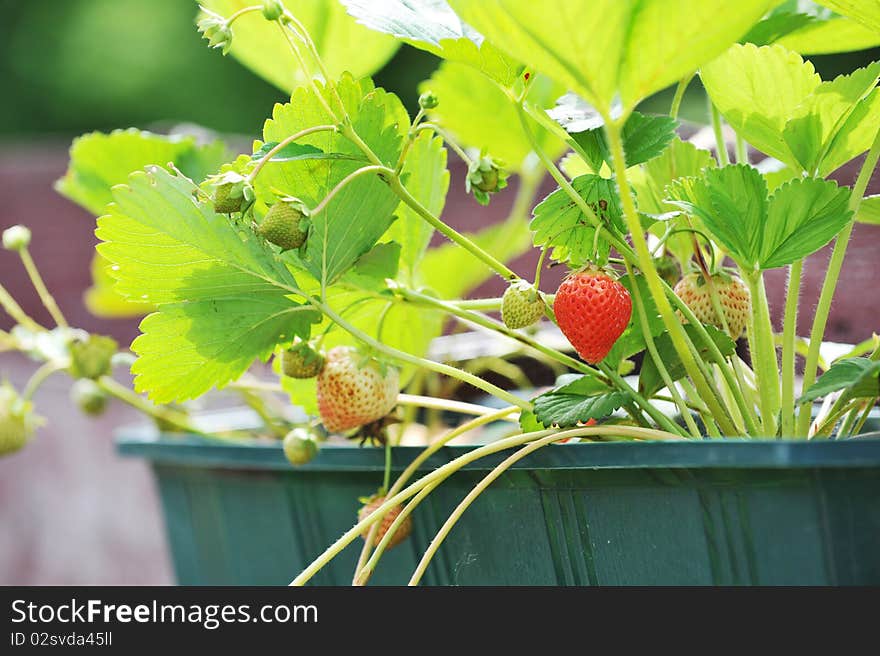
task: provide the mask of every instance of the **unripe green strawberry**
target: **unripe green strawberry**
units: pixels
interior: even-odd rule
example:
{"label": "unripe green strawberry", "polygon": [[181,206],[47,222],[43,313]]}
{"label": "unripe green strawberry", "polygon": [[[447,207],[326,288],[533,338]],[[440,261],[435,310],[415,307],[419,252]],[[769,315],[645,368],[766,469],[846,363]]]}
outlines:
{"label": "unripe green strawberry", "polygon": [[325,359],[319,352],[315,351],[309,343],[304,341],[298,341],[291,348],[283,351],[281,355],[281,371],[286,376],[299,379],[313,378],[318,375],[323,368]]}
{"label": "unripe green strawberry", "polygon": [[284,14],[284,8],[280,0],[263,0],[262,5],[262,13],[265,18],[270,21],[276,21]]}
{"label": "unripe green strawberry", "polygon": [[109,398],[106,392],[95,382],[87,378],[76,380],[71,388],[71,397],[75,404],[85,413],[94,416],[102,414],[106,407]]}
{"label": "unripe green strawberry", "polygon": [[12,453],[21,449],[32,436],[34,431],[42,420],[32,413],[32,404],[22,399],[11,385],[5,382],[0,385],[0,456]]}
{"label": "unripe green strawberry", "polygon": [[436,95],[429,90],[424,92],[420,95],[418,100],[420,108],[426,110],[430,110],[435,108],[439,105],[439,101]]}
{"label": "unripe green strawberry", "polygon": [[503,294],[501,313],[503,322],[508,328],[517,329],[531,326],[540,320],[544,315],[545,305],[541,296],[529,282],[521,280],[511,284]]}
{"label": "unripe green strawberry", "polygon": [[[729,329],[729,335],[734,339],[738,339],[746,329],[751,311],[750,295],[748,289],[740,278],[722,272],[711,276],[712,286],[716,293]],[[693,313],[700,322],[712,325],[723,330],[723,323],[713,304],[709,286],[702,273],[694,272],[683,277],[674,287],[674,291]]]}
{"label": "unripe green strawberry", "polygon": [[352,347],[338,346],[327,352],[324,367],[317,379],[317,398],[320,417],[326,430],[330,432],[341,432],[356,428],[383,418],[394,408],[398,396],[399,372],[393,367],[387,366],[370,357],[365,357]]}
{"label": "unripe green strawberry", "polygon": [[654,258],[653,263],[660,277],[672,287],[677,283],[681,276],[681,268],[678,261],[674,256],[667,254]]}
{"label": "unripe green strawberry", "polygon": [[308,209],[302,202],[295,198],[285,197],[272,205],[258,228],[258,233],[269,242],[279,246],[284,250],[299,248],[306,241],[309,226]]}
{"label": "unripe green strawberry", "polygon": [[501,163],[483,154],[470,164],[466,180],[466,191],[473,194],[476,199],[483,205],[488,204],[490,195],[504,189],[507,185],[507,174],[503,169]]}
{"label": "unripe green strawberry", "polygon": [[97,335],[90,335],[85,339],[79,339],[72,341],[69,345],[70,359],[69,373],[73,378],[96,379],[110,372],[112,359],[118,348],[117,342],[109,337]]}
{"label": "unripe green strawberry", "polygon": [[27,227],[20,225],[13,225],[2,232],[2,243],[4,248],[11,251],[21,251],[29,246],[31,239],[31,232]]}
{"label": "unripe green strawberry", "polygon": [[572,274],[563,281],[556,294],[553,310],[560,329],[581,357],[588,363],[596,364],[605,358],[630,321],[632,309],[630,294],[622,284],[600,269],[591,267]]}
{"label": "unripe green strawberry", "polygon": [[292,465],[297,466],[305,464],[311,461],[317,454],[319,450],[318,444],[312,433],[308,430],[304,428],[294,428],[285,437],[283,441],[283,449],[286,457]]}
{"label": "unripe green strawberry", "polygon": [[[403,508],[400,504],[390,509],[379,522],[379,527],[375,535],[372,547],[377,546],[387,532],[391,525],[401,512]],[[405,540],[412,533],[412,518],[409,514],[402,522],[388,542],[387,549],[391,549]],[[386,500],[386,496],[374,496],[367,501],[365,505],[361,507],[358,513],[358,521],[360,522],[381,506]],[[362,538],[366,540],[372,527],[368,527],[362,534]]]}
{"label": "unripe green strawberry", "polygon": [[227,171],[217,175],[210,176],[208,180],[214,191],[212,197],[215,212],[222,214],[229,214],[241,211],[249,206],[255,198],[253,188],[246,177],[234,171]]}

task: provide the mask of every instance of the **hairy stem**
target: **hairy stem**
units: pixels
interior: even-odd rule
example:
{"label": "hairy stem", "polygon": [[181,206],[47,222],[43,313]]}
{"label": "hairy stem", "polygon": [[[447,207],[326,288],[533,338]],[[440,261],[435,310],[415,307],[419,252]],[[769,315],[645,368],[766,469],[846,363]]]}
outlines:
{"label": "hairy stem", "polygon": [[780,390],[779,367],[763,277],[763,273],[742,270],[744,278],[749,288],[751,297],[751,327],[753,331],[753,349],[752,356],[761,411],[761,420],[763,436],[771,439],[777,437],[777,414],[780,408]]}
{"label": "hairy stem", "polygon": [[[802,259],[793,263],[789,268],[788,282],[783,324],[782,350],[781,435],[784,438],[795,438],[795,403],[794,394],[795,372],[795,362],[799,295],[804,261]],[[807,438],[805,433],[800,437]]]}
{"label": "hairy stem", "polygon": [[[820,294],[810,334],[809,347],[803,374],[803,390],[807,389],[815,382],[820,350],[833,298],[854,224],[854,218],[837,236]],[[863,163],[856,181],[851,192],[848,206],[855,217],[880,155],[880,129],[879,129]],[[804,434],[808,432],[811,416],[809,404],[800,408],[797,426],[797,434]]]}

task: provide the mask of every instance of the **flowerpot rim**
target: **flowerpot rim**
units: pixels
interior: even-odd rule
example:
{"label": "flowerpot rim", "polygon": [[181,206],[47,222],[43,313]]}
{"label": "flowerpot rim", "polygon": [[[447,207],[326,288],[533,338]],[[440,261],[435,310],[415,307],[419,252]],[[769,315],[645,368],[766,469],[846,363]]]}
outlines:
{"label": "flowerpot rim", "polygon": [[[812,441],[741,439],[665,442],[603,442],[554,445],[541,449],[517,462],[512,468],[521,470],[644,469],[761,469],[880,468],[880,432],[840,441]],[[261,440],[232,442],[191,435],[159,433],[151,427],[122,427],[116,434],[117,451],[124,456],[142,457],[156,465],[238,470],[281,470],[289,473],[383,471],[385,464],[384,449],[347,444],[326,443],[310,463],[294,468],[285,459],[280,441]],[[420,471],[432,470],[477,447],[473,446],[448,446],[440,449],[420,466]],[[401,471],[422,451],[424,447],[402,446],[392,450],[392,468]],[[489,471],[512,452],[507,450],[480,459],[465,466],[466,471]]]}

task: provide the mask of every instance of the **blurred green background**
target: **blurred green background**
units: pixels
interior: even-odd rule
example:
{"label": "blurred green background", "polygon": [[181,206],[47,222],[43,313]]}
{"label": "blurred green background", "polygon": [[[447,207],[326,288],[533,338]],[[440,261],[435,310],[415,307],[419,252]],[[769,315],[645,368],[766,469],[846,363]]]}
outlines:
{"label": "blurred green background", "polygon": [[[194,27],[197,4],[191,0],[0,0],[4,20],[0,26],[0,83],[5,99],[0,105],[0,140],[22,135],[73,136],[81,132],[133,126],[146,127],[192,121],[217,131],[255,135],[275,102],[285,100],[284,94],[245,69],[234,60],[209,49]],[[417,83],[429,76],[438,63],[432,55],[404,46],[376,78],[378,84],[398,93],[410,109],[415,105]],[[880,49],[847,54],[811,58],[825,79],[880,58]],[[692,120],[703,119],[704,107],[696,82],[683,107],[682,116]],[[647,102],[645,110],[666,111],[669,91]]]}
{"label": "blurred green background", "polygon": [[[133,126],[144,127],[159,123],[193,122],[218,131],[256,135],[275,102],[286,100],[285,95],[241,66],[234,59],[209,49],[194,27],[198,7],[193,0],[0,0],[4,20],[0,26],[0,88],[6,90],[0,108],[0,137],[42,134],[72,136],[81,132]],[[417,83],[430,75],[438,62],[433,56],[405,46],[376,78],[378,84],[399,92],[409,108],[415,104]]]}

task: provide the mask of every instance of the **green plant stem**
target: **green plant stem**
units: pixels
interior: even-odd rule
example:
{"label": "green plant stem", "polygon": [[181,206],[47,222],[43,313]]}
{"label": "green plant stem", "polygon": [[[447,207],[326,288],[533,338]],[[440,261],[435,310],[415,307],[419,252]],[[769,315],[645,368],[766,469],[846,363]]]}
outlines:
{"label": "green plant stem", "polygon": [[[821,345],[826,327],[832,301],[854,225],[854,218],[838,235],[833,248],[820,294],[810,334],[809,347],[804,369],[802,389],[806,390],[815,382]],[[848,206],[855,217],[880,155],[880,130],[879,128],[873,143],[866,156],[850,195]],[[808,434],[811,417],[809,404],[801,407],[798,417],[797,434]]]}
{"label": "green plant stem", "polygon": [[669,112],[670,118],[677,119],[684,94],[689,85],[696,73],[691,73],[691,74],[680,80],[676,88],[671,104]]}
{"label": "green plant stem", "polygon": [[427,222],[439,232],[452,241],[456,243],[482,261],[504,279],[511,281],[520,278],[515,272],[475,243],[446,224],[436,217],[416,199],[408,191],[397,176],[393,176],[389,182],[389,186],[401,199],[405,203]]}
{"label": "green plant stem", "polygon": [[684,437],[683,429],[674,422],[640,394],[631,386],[612,368],[606,364],[600,363],[598,366],[604,375],[610,379],[617,389],[624,392],[630,396],[631,400],[635,403],[652,419],[663,429],[680,437]]}
{"label": "green plant stem", "polygon": [[624,258],[634,264],[638,263],[634,252],[625,241],[611,232],[599,218],[583,197],[580,196],[565,176],[542,149],[528,123],[526,112],[523,108],[521,103],[517,103],[515,107],[521,123],[522,128],[530,143],[533,150],[552,177],[584,215],[593,227],[600,231],[601,236],[611,243]]}
{"label": "green plant stem", "polygon": [[23,264],[30,279],[42,302],[55,322],[60,327],[65,328],[69,327],[69,325],[59,308],[54,298],[48,290],[27,248],[23,248],[19,252]]}
{"label": "green plant stem", "polygon": [[269,150],[257,163],[255,167],[247,177],[247,180],[252,183],[266,164],[277,154],[290,144],[311,134],[322,132],[337,132],[337,127],[333,125],[319,125],[302,130],[285,138]]}
{"label": "green plant stem", "polygon": [[[388,491],[386,496],[392,496],[398,493],[417,470],[429,457],[453,439],[483,425],[499,420],[505,420],[513,413],[520,410],[514,406],[510,406],[467,422],[456,428],[451,430],[443,436],[429,445],[407,466]],[[395,521],[389,528],[386,534],[380,542],[370,557],[370,546],[374,540],[376,531],[371,528],[360,554],[353,581],[353,585],[365,585],[391,539],[397,527],[403,520]],[[409,514],[427,494],[426,490],[433,490],[436,485],[425,487],[419,495],[410,501],[402,514]],[[378,529],[378,523],[373,526]]]}
{"label": "green plant stem", "polygon": [[[109,376],[104,376],[96,381],[102,390],[147,415],[175,426],[184,432],[202,435],[206,434],[192,425],[186,415],[164,407],[154,405],[150,402]],[[207,435],[211,437],[217,437],[214,435]]]}
{"label": "green plant stem", "polygon": [[[277,24],[281,32],[288,44],[303,73],[308,78],[308,83],[315,94],[317,99],[329,116],[334,122],[338,122],[339,118],[327,102],[314,80],[313,76],[309,72],[308,67],[298,47],[290,34],[291,30],[279,21]],[[332,85],[330,79],[325,77],[325,83],[336,93],[335,89]],[[296,21],[295,17],[287,11],[285,15]],[[320,64],[320,57],[315,60]]]}
{"label": "green plant stem", "polygon": [[434,132],[443,139],[447,146],[451,147],[461,160],[469,167],[473,165],[473,160],[442,127],[433,123],[427,122],[420,125],[416,128],[416,133],[426,129]]}
{"label": "green plant stem", "polygon": [[740,134],[736,133],[735,149],[736,163],[741,164],[749,164],[748,153],[748,148],[746,143]]}
{"label": "green plant stem", "polygon": [[262,5],[255,5],[251,6],[245,7],[236,11],[227,18],[226,21],[227,26],[231,26],[237,19],[246,14],[249,13],[262,10]]}
{"label": "green plant stem", "polygon": [[[398,404],[403,405],[409,405],[419,407],[442,410],[481,417],[488,415],[493,415],[497,412],[495,408],[448,399],[439,399],[432,397],[407,394],[402,393],[398,395]],[[518,418],[508,419],[516,424]]]}
{"label": "green plant stem", "polygon": [[41,331],[45,329],[25,313],[5,287],[0,282],[0,305],[15,322],[33,331]]}
{"label": "green plant stem", "polygon": [[605,126],[611,151],[614,171],[618,182],[624,215],[633,243],[638,260],[638,265],[644,275],[652,296],[674,346],[688,374],[692,379],[702,399],[712,412],[723,431],[728,434],[736,433],[736,429],[730,417],[708,384],[708,379],[701,370],[692,352],[693,346],[681,323],[676,317],[664,290],[663,282],[654,266],[635,205],[627,177],[621,133],[622,126],[619,122],[609,121]]}
{"label": "green plant stem", "polygon": [[64,368],[54,361],[50,361],[41,365],[32,375],[28,381],[20,397],[26,401],[31,400],[34,394],[44,381],[50,377],[54,373]]}
{"label": "green plant stem", "polygon": [[707,96],[710,111],[711,121],[716,143],[716,158],[720,166],[725,166],[729,164],[729,157],[726,144],[723,133],[722,121],[719,111]]}
{"label": "green plant stem", "polygon": [[648,352],[653,361],[662,379],[674,401],[692,436],[697,439],[701,438],[701,434],[689,410],[670,375],[657,349],[650,329],[647,315],[635,275],[631,266],[627,263],[626,267],[629,278],[632,284],[633,300],[637,310],[638,319]]}
{"label": "green plant stem", "polygon": [[753,332],[752,366],[755,373],[761,411],[761,424],[763,436],[771,439],[777,436],[777,416],[781,405],[779,367],[763,276],[761,272],[741,270],[750,292],[751,300],[751,321]]}
{"label": "green plant stem", "polygon": [[531,403],[520,398],[480,378],[462,370],[454,367],[409,354],[381,343],[348,322],[327,305],[305,295],[313,306],[346,331],[375,350],[395,360],[411,364],[458,379],[522,409],[531,410]]}
{"label": "green plant stem", "polygon": [[578,428],[566,431],[546,430],[512,436],[472,450],[429,473],[393,496],[388,496],[384,502],[369,515],[355,525],[339,538],[292,581],[290,585],[301,586],[308,582],[314,575],[364,531],[382,518],[390,510],[416,494],[427,485],[442,481],[466,465],[488,455],[516,447],[531,441],[554,435],[555,439],[564,439],[568,437],[611,435],[650,440],[681,440],[680,436],[657,430],[625,426],[602,427],[602,426]]}
{"label": "green plant stem", "polygon": [[384,166],[369,165],[358,169],[349,174],[333,187],[321,201],[309,212],[309,216],[313,217],[323,211],[338,193],[354,180],[363,175],[372,173],[376,173],[382,176],[393,176],[395,172]]}
{"label": "green plant stem", "polygon": [[874,406],[873,402],[868,402],[864,404],[863,411],[855,425],[851,433],[853,437],[857,436],[862,430],[870,415],[870,413]]}
{"label": "green plant stem", "polygon": [[245,402],[261,419],[267,428],[278,438],[282,438],[287,434],[288,430],[284,425],[280,424],[268,409],[260,395],[249,389],[240,389],[238,390],[240,395]]}
{"label": "green plant stem", "polygon": [[[793,262],[789,269],[788,282],[783,324],[782,351],[782,365],[781,372],[782,378],[781,401],[781,437],[786,438],[795,438],[795,400],[794,396],[795,370],[795,362],[799,295],[803,269],[803,259]],[[805,433],[802,437],[807,438]]]}
{"label": "green plant stem", "polygon": [[497,298],[473,299],[468,299],[451,301],[447,301],[447,303],[463,310],[484,311],[500,311],[502,303],[502,298],[496,297]]}
{"label": "green plant stem", "polygon": [[[706,428],[706,432],[709,437],[715,438],[719,438],[723,437],[711,413],[707,408],[700,414]],[[699,399],[699,395],[694,387],[688,378],[684,377],[678,381],[684,392],[687,398],[694,399]]]}

